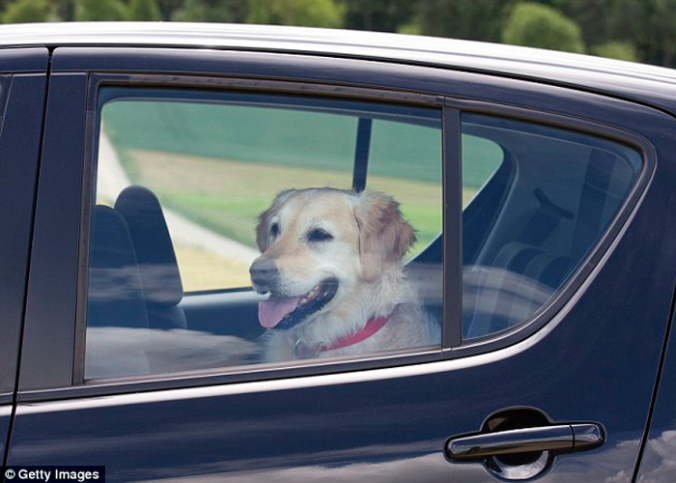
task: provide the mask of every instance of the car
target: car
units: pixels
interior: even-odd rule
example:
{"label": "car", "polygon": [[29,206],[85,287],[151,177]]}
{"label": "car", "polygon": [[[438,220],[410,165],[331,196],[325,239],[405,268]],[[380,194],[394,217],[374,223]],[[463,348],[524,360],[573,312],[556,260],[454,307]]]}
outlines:
{"label": "car", "polygon": [[[676,343],[671,336],[676,276],[676,72],[662,68],[529,48],[400,35],[270,26],[146,23],[84,23],[0,26],[0,228],[0,300],[3,349],[0,353],[0,442],[5,481],[61,476],[60,481],[266,481],[477,482],[516,481],[655,482],[675,479]],[[251,289],[250,265],[260,255],[254,231],[260,216],[280,193],[293,188],[328,187],[389,196],[416,232],[417,241],[399,263],[418,294],[421,310],[442,329],[433,342],[349,355],[301,351],[274,361],[265,357],[269,330],[258,321],[264,296]]]}

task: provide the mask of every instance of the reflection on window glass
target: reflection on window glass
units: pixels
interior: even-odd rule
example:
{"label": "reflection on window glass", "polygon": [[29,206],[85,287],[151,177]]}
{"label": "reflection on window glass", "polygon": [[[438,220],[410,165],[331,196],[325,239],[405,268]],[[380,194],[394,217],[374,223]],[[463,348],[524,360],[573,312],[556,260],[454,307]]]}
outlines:
{"label": "reflection on window glass", "polygon": [[[546,126],[485,116],[463,115],[463,150],[464,186],[483,184],[463,213],[463,233],[464,279],[463,302],[464,336],[471,339],[508,329],[534,316],[564,285],[610,225],[634,185],[642,166],[640,154],[629,147],[604,139]],[[476,161],[465,155],[481,152],[501,163],[492,167],[487,170],[493,172],[487,182],[476,183],[468,179],[476,174],[472,168]]]}
{"label": "reflection on window glass", "polygon": [[95,203],[91,223],[85,378],[118,377],[320,357],[353,356],[440,344],[441,282],[442,249],[431,242],[441,234],[441,113],[435,109],[374,103],[300,97],[188,90],[107,88],[102,91]]}
{"label": "reflection on window glass", "polygon": [[495,142],[488,139],[463,133],[462,138],[462,166],[463,178],[462,182],[463,190],[463,205],[466,206],[475,198],[478,192],[488,181],[495,173],[502,164],[504,160],[504,154],[501,147]]}
{"label": "reflection on window glass", "polygon": [[[118,182],[149,187],[160,199],[171,230],[186,291],[208,290],[249,286],[248,266],[258,254],[252,233],[258,215],[279,191],[296,186],[330,186],[350,188],[352,180],[352,164],[357,118],[351,116],[259,106],[138,98],[112,102],[103,109],[103,134],[112,144],[111,155],[125,177]],[[112,201],[120,190],[120,185],[104,191],[101,185],[104,181],[100,172],[98,195],[100,202]],[[102,157],[101,164],[110,159]]]}
{"label": "reflection on window glass", "polygon": [[441,164],[441,133],[437,125],[415,125],[399,122],[376,120],[373,124],[373,130],[369,161],[368,188],[393,195],[400,204],[405,217],[413,222],[416,230],[417,243],[409,252],[407,256],[412,258],[421,252],[439,235],[442,222],[442,213],[439,209],[442,205]]}

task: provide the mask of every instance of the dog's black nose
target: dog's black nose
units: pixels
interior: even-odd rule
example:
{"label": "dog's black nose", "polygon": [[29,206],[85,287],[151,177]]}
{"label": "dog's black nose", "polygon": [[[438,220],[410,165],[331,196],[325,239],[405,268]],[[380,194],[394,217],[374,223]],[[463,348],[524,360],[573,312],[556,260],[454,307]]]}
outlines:
{"label": "dog's black nose", "polygon": [[273,288],[279,274],[279,272],[273,260],[265,258],[259,258],[253,262],[250,268],[250,274],[251,280],[256,290],[263,292],[269,291]]}

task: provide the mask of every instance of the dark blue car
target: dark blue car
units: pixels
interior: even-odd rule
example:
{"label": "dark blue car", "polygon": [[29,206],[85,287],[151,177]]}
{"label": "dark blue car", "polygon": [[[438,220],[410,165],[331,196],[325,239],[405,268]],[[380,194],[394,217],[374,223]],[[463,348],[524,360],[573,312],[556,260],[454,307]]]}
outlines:
{"label": "dark blue car", "polygon": [[[477,482],[536,480],[546,482],[663,482],[676,480],[676,349],[670,341],[676,269],[676,72],[595,58],[519,48],[394,35],[270,27],[146,24],[63,24],[0,28],[0,328],[0,443],[5,481],[48,481],[82,481]],[[349,355],[300,353],[279,362],[266,358],[271,329],[261,326],[259,307],[266,297],[251,290],[250,265],[260,254],[254,231],[260,215],[282,191],[310,186],[383,193],[395,200],[418,240],[399,263],[419,295],[420,310],[442,330],[431,342]]]}

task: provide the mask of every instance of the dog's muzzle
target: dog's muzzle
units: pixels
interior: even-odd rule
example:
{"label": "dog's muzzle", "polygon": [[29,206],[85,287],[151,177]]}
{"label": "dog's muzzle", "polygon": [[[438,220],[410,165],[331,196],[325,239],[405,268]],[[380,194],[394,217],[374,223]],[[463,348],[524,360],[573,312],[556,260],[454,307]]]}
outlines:
{"label": "dog's muzzle", "polygon": [[250,268],[250,274],[253,287],[255,291],[261,294],[269,293],[269,297],[259,303],[259,321],[262,326],[269,329],[290,329],[321,309],[333,299],[337,292],[339,285],[338,280],[332,277],[327,278],[316,285],[308,292],[299,294],[293,293],[284,293],[280,288],[281,275],[274,261],[260,256],[252,264]]}
{"label": "dog's muzzle", "polygon": [[279,278],[279,271],[274,261],[270,259],[260,257],[252,263],[249,271],[254,290],[260,293],[266,293],[274,290]]}

